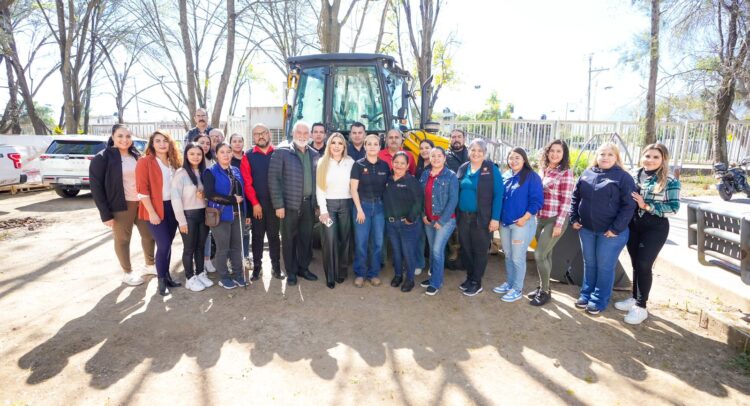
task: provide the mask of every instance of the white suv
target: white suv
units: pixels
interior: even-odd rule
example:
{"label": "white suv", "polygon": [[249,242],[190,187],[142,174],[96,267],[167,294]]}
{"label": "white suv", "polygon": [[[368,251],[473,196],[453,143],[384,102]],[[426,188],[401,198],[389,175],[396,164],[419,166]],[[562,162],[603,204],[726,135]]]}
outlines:
{"label": "white suv", "polygon": [[22,159],[21,155],[15,147],[8,145],[0,145],[0,186],[7,186],[26,183],[27,179],[27,175],[22,170]]}
{"label": "white suv", "polygon": [[106,136],[76,135],[66,135],[64,136],[55,136],[44,154],[40,156],[42,177],[44,182],[53,186],[57,194],[62,197],[75,197],[83,189],[89,189],[89,165],[94,156],[106,147],[107,142],[110,137]]}

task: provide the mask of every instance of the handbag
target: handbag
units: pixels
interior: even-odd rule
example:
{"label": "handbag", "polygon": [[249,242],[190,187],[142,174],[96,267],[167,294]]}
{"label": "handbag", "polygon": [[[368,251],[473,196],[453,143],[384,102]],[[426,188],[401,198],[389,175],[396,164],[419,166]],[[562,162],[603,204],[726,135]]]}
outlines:
{"label": "handbag", "polygon": [[221,213],[220,209],[212,207],[206,207],[205,212],[205,225],[211,228],[218,226],[220,222]]}

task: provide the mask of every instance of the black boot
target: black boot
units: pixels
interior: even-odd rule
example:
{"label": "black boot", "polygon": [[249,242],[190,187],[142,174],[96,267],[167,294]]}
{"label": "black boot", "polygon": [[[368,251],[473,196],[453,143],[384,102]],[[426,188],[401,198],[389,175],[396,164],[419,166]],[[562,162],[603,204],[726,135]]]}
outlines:
{"label": "black boot", "polygon": [[181,283],[177,282],[173,280],[170,273],[168,272],[166,278],[165,276],[165,280],[166,286],[170,288],[179,287],[181,286]]}
{"label": "black boot", "polygon": [[250,280],[253,281],[257,281],[260,277],[261,267],[259,266],[254,266]]}
{"label": "black boot", "polygon": [[165,278],[158,277],[158,293],[162,296],[166,296],[170,294],[169,290],[168,292],[166,281]]}

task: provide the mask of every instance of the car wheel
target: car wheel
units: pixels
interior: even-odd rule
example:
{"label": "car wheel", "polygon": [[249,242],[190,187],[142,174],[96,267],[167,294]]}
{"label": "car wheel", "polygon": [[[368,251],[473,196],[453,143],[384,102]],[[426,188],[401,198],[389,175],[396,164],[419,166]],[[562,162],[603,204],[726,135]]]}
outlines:
{"label": "car wheel", "polygon": [[58,187],[55,187],[55,192],[56,192],[58,196],[65,198],[70,198],[74,197],[78,195],[80,191],[80,189],[74,189]]}

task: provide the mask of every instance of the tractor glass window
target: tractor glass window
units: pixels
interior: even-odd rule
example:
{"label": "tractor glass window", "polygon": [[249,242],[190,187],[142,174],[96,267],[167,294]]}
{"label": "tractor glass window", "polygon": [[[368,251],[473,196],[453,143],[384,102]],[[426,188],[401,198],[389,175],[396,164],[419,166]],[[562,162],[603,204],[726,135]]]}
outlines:
{"label": "tractor glass window", "polygon": [[301,74],[292,122],[291,129],[297,121],[305,121],[309,123],[319,122],[323,122],[325,91],[325,68],[321,67],[317,68],[305,69]]}
{"label": "tractor glass window", "polygon": [[[384,69],[385,81],[385,85],[387,96],[390,101],[391,114],[393,122],[390,124],[389,128],[396,128],[402,130],[410,129],[413,128],[410,115],[408,109],[408,99],[405,98],[403,93],[404,91],[405,78],[392,72],[387,69]],[[406,113],[406,123],[402,125],[399,121],[399,111],[402,107]]]}
{"label": "tractor glass window", "polygon": [[383,108],[383,102],[376,70],[374,66],[363,66],[359,67],[339,67],[336,72],[333,99],[333,125],[336,130],[348,130],[353,122],[363,122],[368,131],[385,131]]}

